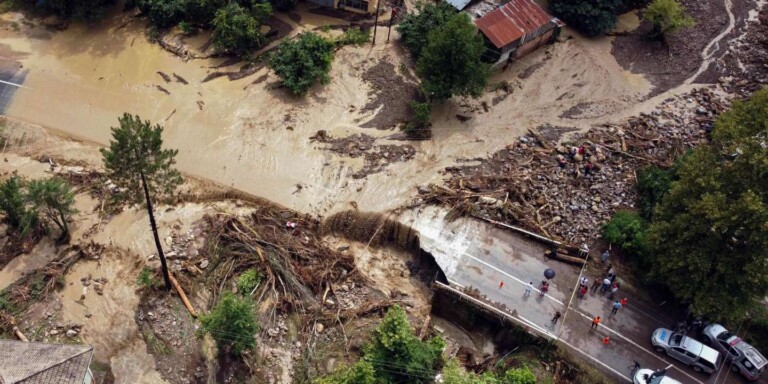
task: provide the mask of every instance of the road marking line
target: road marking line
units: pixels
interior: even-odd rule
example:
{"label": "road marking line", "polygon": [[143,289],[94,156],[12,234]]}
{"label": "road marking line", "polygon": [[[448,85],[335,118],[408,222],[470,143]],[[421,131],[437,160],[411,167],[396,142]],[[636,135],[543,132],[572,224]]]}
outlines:
{"label": "road marking line", "polygon": [[[459,251],[464,255],[504,275],[525,286],[529,285],[522,280],[494,266],[478,258],[471,255],[464,251]],[[561,305],[564,305],[564,302],[560,301],[549,295],[545,293],[544,297],[545,296]],[[433,239],[433,240],[442,245],[448,245],[443,242]],[[533,290],[538,293],[542,292],[534,287]]]}
{"label": "road marking line", "polygon": [[634,382],[631,378],[627,376],[613,368],[596,358],[586,353],[572,345],[566,341],[547,331],[541,328],[529,320],[523,317],[518,314],[519,318],[524,321],[530,326],[538,329],[545,334],[551,337],[556,341],[561,342],[569,347],[573,350],[587,357],[612,372],[616,375],[623,378],[629,382]]}
{"label": "road marking line", "polygon": [[[704,384],[703,383],[684,371],[674,365],[665,359],[659,356],[657,352],[648,349],[636,343],[624,336],[620,333],[606,326],[601,323],[602,328],[603,328],[617,336],[623,340],[629,343],[642,350],[663,362],[668,365],[673,365],[673,369],[674,368],[681,373],[687,376],[694,381],[700,384]],[[579,314],[586,319],[591,320],[591,318],[577,309],[571,307],[572,310]]]}
{"label": "road marking line", "polygon": [[20,88],[28,88],[28,87],[18,84],[2,80],[0,80],[0,84],[1,83],[13,86]]}

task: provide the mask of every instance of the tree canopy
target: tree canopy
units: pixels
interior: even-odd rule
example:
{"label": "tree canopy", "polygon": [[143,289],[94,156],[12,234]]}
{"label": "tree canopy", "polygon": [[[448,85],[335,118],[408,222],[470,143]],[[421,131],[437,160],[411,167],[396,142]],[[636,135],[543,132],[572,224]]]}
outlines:
{"label": "tree canopy", "polygon": [[489,69],[487,65],[481,62],[481,57],[485,49],[482,38],[478,33],[468,15],[464,13],[455,14],[443,25],[429,32],[428,43],[421,53],[417,66],[417,73],[422,80],[422,88],[426,96],[431,100],[440,101],[445,100],[455,95],[478,97],[486,86]]}
{"label": "tree canopy", "polygon": [[265,36],[260,32],[260,27],[263,20],[271,14],[271,7],[268,2],[262,3],[255,3],[251,10],[246,9],[233,1],[225,7],[218,10],[213,21],[213,41],[214,45],[219,52],[232,53],[239,56],[246,56],[252,51],[263,45],[266,40]]}
{"label": "tree canopy", "polygon": [[653,26],[652,36],[662,38],[668,35],[676,32],[681,29],[695,25],[695,20],[686,15],[683,6],[676,0],[654,0],[643,10],[643,16],[646,20],[650,21]]}
{"label": "tree canopy", "polygon": [[405,15],[397,26],[397,30],[400,34],[402,43],[412,54],[417,60],[421,55],[422,49],[427,46],[429,33],[447,23],[453,16],[457,14],[456,9],[448,3],[443,1],[437,3],[418,1],[415,6],[415,11]]}
{"label": "tree canopy", "polygon": [[201,316],[202,332],[209,333],[217,343],[220,352],[231,352],[239,356],[243,351],[255,349],[256,345],[255,334],[261,330],[254,313],[253,305],[250,298],[239,298],[227,292],[222,297],[218,304],[206,315]]}
{"label": "tree canopy", "polygon": [[107,175],[118,188],[115,195],[118,200],[134,203],[140,203],[144,201],[144,195],[140,193],[142,188],[140,172],[143,172],[151,195],[155,197],[170,197],[183,180],[179,172],[174,168],[175,160],[178,150],[162,149],[163,142],[162,137],[163,127],[158,124],[153,125],[148,121],[142,121],[138,115],[134,116],[127,113],[119,118],[119,126],[111,128],[112,138],[108,149],[102,148],[101,150]]}
{"label": "tree canopy", "polygon": [[680,300],[692,303],[695,311],[717,320],[738,320],[748,315],[750,309],[768,293],[768,152],[765,147],[768,140],[768,89],[757,93],[747,102],[734,102],[732,110],[721,115],[717,120],[710,144],[699,147],[682,159],[677,168],[678,180],[673,182],[670,190],[654,213],[654,218],[649,231],[649,238],[652,278],[667,285]]}
{"label": "tree canopy", "polygon": [[330,80],[329,73],[333,59],[334,42],[310,32],[303,32],[296,38],[282,42],[269,61],[269,65],[282,80],[284,84],[294,95],[305,95],[310,88],[316,81],[326,85]]}
{"label": "tree canopy", "polygon": [[561,19],[570,26],[576,29],[587,36],[598,36],[613,28],[616,22],[616,13],[623,2],[620,0],[550,0],[550,8],[554,15]]}
{"label": "tree canopy", "polygon": [[94,21],[103,17],[107,7],[115,3],[115,0],[48,0],[44,1],[32,0],[27,0],[27,2],[33,5],[38,9],[46,13],[50,13],[63,18],[70,18],[78,20],[90,21]]}
{"label": "tree canopy", "polygon": [[74,195],[68,182],[58,177],[48,179],[44,179],[32,180],[28,185],[28,199],[33,207],[33,211],[41,214],[43,223],[52,223],[58,227],[61,233],[60,239],[67,239],[69,235],[68,221],[71,215],[77,212],[74,206]]}

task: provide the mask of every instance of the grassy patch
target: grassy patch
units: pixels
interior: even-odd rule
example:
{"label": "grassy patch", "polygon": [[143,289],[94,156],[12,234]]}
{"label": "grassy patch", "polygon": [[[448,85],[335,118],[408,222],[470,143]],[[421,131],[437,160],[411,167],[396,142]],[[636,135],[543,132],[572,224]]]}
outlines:
{"label": "grassy patch", "polygon": [[142,333],[147,344],[156,354],[167,355],[172,354],[170,349],[163,340],[159,339],[151,330],[142,329]]}

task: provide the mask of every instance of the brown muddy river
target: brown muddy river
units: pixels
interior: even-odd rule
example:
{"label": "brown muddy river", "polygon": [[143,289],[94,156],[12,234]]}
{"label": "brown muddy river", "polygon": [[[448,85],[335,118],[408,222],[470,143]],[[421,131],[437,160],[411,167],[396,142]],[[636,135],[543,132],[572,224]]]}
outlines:
{"label": "brown muddy river", "polygon": [[[225,59],[183,60],[148,42],[144,35],[144,22],[116,11],[105,23],[90,27],[74,25],[62,32],[3,30],[0,34],[4,62],[17,61],[24,66],[11,80],[21,82],[21,88],[1,83],[5,115],[99,145],[106,145],[118,116],[126,111],[164,125],[166,146],[179,149],[178,164],[181,171],[254,194],[303,212],[322,214],[348,208],[353,201],[362,210],[381,211],[397,208],[415,193],[415,186],[441,180],[438,171],[462,158],[483,157],[509,144],[528,129],[546,123],[584,128],[594,123],[617,119],[644,107],[637,102],[651,90],[648,82],[641,76],[622,70],[610,54],[609,38],[590,41],[574,38],[527,56],[504,72],[496,73],[490,82],[508,81],[513,84],[513,93],[499,101],[494,91],[473,102],[458,100],[434,108],[432,121],[435,137],[431,141],[415,143],[417,153],[413,160],[389,165],[384,171],[359,180],[348,177],[362,166],[361,159],[342,158],[320,148],[308,138],[322,128],[338,138],[361,132],[380,138],[376,142],[387,143],[385,137],[396,132],[359,128],[374,115],[360,112],[370,99],[371,86],[355,74],[386,57],[395,64],[402,61],[403,50],[395,43],[343,48],[337,52],[329,85],[314,87],[305,99],[290,97],[284,89],[274,89],[279,79],[265,67],[243,79],[231,81],[224,77],[202,82]],[[304,17],[299,28],[311,29],[324,24],[343,24],[340,20],[314,14]],[[589,105],[588,111],[573,119],[559,116],[578,105]],[[460,113],[473,118],[463,123],[454,117]],[[386,39],[386,28],[379,28],[379,42]],[[517,76],[527,68],[532,68],[524,79]],[[174,80],[174,74],[186,80],[187,84]],[[6,21],[21,16],[7,13]],[[157,72],[171,76],[168,83]],[[279,15],[294,27],[297,23]],[[480,107],[484,101],[489,110]]]}

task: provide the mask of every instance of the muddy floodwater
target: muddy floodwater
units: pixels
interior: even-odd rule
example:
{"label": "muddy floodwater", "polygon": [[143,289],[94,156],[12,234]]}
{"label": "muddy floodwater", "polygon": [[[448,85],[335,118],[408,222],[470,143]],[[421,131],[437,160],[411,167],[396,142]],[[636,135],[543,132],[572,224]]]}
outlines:
{"label": "muddy floodwater", "polygon": [[[441,180],[438,171],[460,159],[480,158],[506,146],[527,129],[544,124],[584,128],[592,124],[620,118],[645,107],[641,102],[652,86],[641,76],[622,70],[610,54],[610,38],[587,41],[579,37],[567,39],[521,59],[505,71],[494,74],[490,83],[510,82],[510,95],[491,90],[478,100],[454,100],[435,107],[432,120],[434,140],[412,144],[417,152],[411,160],[386,165],[383,171],[358,180],[348,177],[361,168],[361,158],[344,158],[323,149],[308,138],[321,129],[338,138],[361,132],[375,137],[378,144],[403,144],[386,138],[398,131],[360,128],[378,112],[362,108],[371,100],[371,85],[360,78],[360,72],[382,60],[389,60],[396,69],[407,57],[397,42],[343,48],[337,52],[331,73],[331,84],[314,87],[305,98],[295,98],[279,87],[279,79],[265,66],[246,78],[230,81],[226,76],[203,82],[226,58],[184,61],[145,39],[145,24],[140,18],[114,11],[106,21],[96,26],[73,25],[61,32],[2,30],[0,41],[6,59],[10,57],[23,66],[8,79],[19,82],[20,87],[2,83],[4,115],[99,145],[108,145],[111,126],[117,125],[117,117],[126,111],[163,125],[166,146],[179,149],[178,166],[184,172],[275,201],[296,210],[322,215],[348,207],[353,201],[361,210],[382,211],[398,207],[415,193],[415,186]],[[328,24],[344,24],[348,22],[303,11],[299,24],[284,15],[277,16],[295,28],[290,34]],[[386,28],[379,28],[379,42],[386,41]],[[205,46],[207,40],[196,38],[189,44]],[[455,117],[460,114],[471,118],[463,122]],[[228,71],[239,68],[239,64],[223,68]],[[8,14],[6,20],[20,15]]]}

